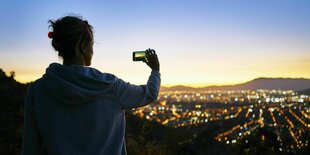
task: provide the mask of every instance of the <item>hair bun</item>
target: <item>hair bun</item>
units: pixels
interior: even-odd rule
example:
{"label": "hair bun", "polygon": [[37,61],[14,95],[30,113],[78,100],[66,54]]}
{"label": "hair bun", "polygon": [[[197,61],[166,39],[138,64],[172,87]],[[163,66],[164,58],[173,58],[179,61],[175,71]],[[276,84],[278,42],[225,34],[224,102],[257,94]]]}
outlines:
{"label": "hair bun", "polygon": [[48,32],[48,36],[51,40],[53,37],[53,32],[49,31],[51,32]]}

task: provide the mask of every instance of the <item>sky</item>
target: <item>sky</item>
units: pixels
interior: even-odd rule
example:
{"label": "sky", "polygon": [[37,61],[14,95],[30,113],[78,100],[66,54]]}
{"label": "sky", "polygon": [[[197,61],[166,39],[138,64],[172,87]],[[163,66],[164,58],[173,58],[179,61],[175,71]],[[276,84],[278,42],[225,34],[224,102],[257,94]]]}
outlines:
{"label": "sky", "polygon": [[152,48],[156,50],[160,61],[162,86],[184,85],[198,87],[213,85],[221,85],[242,83],[259,77],[310,78],[310,0],[210,0],[194,1],[176,0],[139,0],[115,1],[109,0],[93,1],[89,0],[79,1],[45,1],[31,0],[27,1],[3,0],[0,3],[0,14],[1,18],[0,31],[0,67],[6,72],[15,71],[17,80],[23,83],[33,81],[41,77],[50,63],[54,62],[63,63],[51,45],[51,40],[47,37],[47,33],[52,30],[48,27],[48,20],[55,19],[68,15],[80,15],[94,27],[95,42],[94,47],[94,54],[91,67],[95,68],[103,72],[112,73],[126,81],[136,84],[145,84],[151,71],[143,62],[132,62],[132,52]]}

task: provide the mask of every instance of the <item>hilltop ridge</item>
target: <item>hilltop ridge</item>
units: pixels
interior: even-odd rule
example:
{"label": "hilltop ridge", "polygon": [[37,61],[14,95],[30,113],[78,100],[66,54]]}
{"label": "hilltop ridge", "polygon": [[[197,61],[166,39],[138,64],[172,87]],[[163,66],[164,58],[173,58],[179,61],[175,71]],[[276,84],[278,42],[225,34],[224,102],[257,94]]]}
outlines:
{"label": "hilltop ridge", "polygon": [[175,91],[179,90],[188,91],[198,91],[217,90],[252,90],[263,89],[267,89],[271,90],[271,89],[292,90],[297,91],[304,90],[310,88],[310,79],[302,78],[272,78],[260,77],[244,83],[233,85],[214,86],[210,86],[197,88],[181,85],[174,86],[170,87],[161,87],[161,91]]}

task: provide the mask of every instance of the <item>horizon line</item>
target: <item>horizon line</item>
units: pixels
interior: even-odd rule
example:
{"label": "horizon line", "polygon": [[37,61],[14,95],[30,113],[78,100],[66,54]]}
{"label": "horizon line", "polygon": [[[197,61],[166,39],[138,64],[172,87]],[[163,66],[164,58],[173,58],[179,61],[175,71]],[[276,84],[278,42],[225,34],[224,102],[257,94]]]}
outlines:
{"label": "horizon line", "polygon": [[[233,86],[246,83],[249,82],[259,79],[297,79],[310,80],[310,78],[302,77],[258,77],[256,78],[251,79],[253,80],[249,80],[241,82],[229,84],[187,84],[181,84],[183,83],[177,84],[162,84],[161,87],[171,88],[174,87],[180,86],[184,87],[199,88],[213,87],[222,86]],[[20,81],[15,78],[14,79],[14,80],[22,84],[26,84],[31,83],[37,80],[29,81]],[[7,77],[11,77],[9,76],[6,74]]]}
{"label": "horizon line", "polygon": [[[237,83],[227,84],[208,84],[210,85],[203,84],[199,85],[201,84],[164,84],[160,86],[163,87],[170,88],[180,86],[185,87],[198,88],[215,87],[220,86],[218,87],[225,86],[233,86],[246,83],[249,82],[259,79],[297,79],[310,80],[310,78],[300,77],[258,77],[256,78],[251,79],[253,80],[249,80]],[[200,86],[197,86],[198,85]]]}
{"label": "horizon line", "polygon": [[[238,82],[234,82],[230,83],[228,82],[220,84],[220,83],[207,84],[207,82],[199,83],[191,83],[187,82],[183,83],[170,83],[161,84],[161,87],[165,87],[168,88],[180,86],[186,87],[197,88],[201,88],[221,86],[233,86],[246,83],[249,82],[259,79],[297,79],[310,80],[310,78],[308,77],[277,77],[259,76],[259,77],[248,79],[250,80],[246,80]],[[38,79],[27,81],[25,81],[16,79],[16,75],[14,78],[14,80],[22,84],[26,84],[31,83],[37,80]],[[0,68],[5,74],[8,77],[10,77],[10,73],[9,73],[5,71],[1,68]]]}

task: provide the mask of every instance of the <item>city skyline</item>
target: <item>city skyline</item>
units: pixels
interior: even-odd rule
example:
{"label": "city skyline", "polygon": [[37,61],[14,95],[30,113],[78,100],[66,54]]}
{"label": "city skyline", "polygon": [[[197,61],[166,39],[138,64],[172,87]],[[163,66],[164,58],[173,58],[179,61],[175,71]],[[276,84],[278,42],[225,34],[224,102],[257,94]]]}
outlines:
{"label": "city skyline", "polygon": [[162,86],[182,85],[198,87],[244,83],[259,77],[284,78],[310,78],[310,29],[310,9],[310,2],[301,0],[297,1],[276,1],[254,1],[250,2],[242,1],[231,2],[227,1],[216,2],[206,1],[189,2],[185,1],[130,1],[114,3],[109,1],[85,1],[21,2],[15,1],[1,2],[0,9],[5,24],[0,25],[0,67],[6,72],[15,71],[17,80],[23,83],[33,81],[42,76],[47,66],[53,62],[61,62],[50,44],[50,39],[46,36],[50,30],[46,21],[75,13],[84,17],[94,28],[95,43],[94,48],[93,67],[103,72],[109,72],[129,82],[137,84],[144,84],[151,70],[147,66],[138,62],[131,62],[131,52],[148,48],[154,48],[158,53],[161,64]]}

